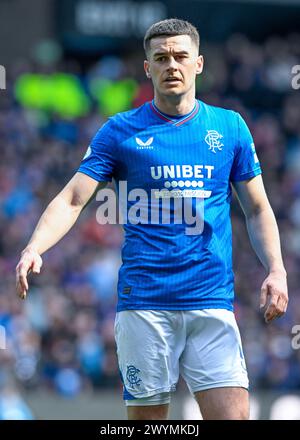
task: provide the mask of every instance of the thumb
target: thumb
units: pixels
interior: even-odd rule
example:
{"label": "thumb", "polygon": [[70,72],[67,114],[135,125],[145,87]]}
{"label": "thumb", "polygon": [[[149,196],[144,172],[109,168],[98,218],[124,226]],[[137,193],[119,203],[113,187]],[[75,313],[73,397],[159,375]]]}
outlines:
{"label": "thumb", "polygon": [[266,283],[263,283],[261,290],[260,301],[260,308],[263,308],[266,304],[267,298],[268,288]]}
{"label": "thumb", "polygon": [[36,274],[40,273],[41,265],[42,267],[42,262],[41,258],[37,258],[39,259],[35,259],[32,266],[32,272],[34,273],[38,273]]}

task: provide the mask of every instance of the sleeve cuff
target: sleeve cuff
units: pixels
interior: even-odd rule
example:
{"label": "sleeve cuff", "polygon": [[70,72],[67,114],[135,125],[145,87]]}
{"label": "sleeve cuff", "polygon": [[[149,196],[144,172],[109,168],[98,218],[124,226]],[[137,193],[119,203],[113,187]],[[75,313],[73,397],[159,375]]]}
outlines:
{"label": "sleeve cuff", "polygon": [[99,182],[111,182],[112,180],[112,178],[110,177],[106,177],[96,173],[93,171],[89,169],[85,168],[79,167],[77,171],[87,175],[95,180]]}
{"label": "sleeve cuff", "polygon": [[240,174],[242,175],[234,176],[236,177],[229,179],[233,182],[238,181],[242,181],[247,180],[252,177],[254,177],[258,175],[262,174],[262,171],[259,167],[258,169],[250,171],[251,172]]}

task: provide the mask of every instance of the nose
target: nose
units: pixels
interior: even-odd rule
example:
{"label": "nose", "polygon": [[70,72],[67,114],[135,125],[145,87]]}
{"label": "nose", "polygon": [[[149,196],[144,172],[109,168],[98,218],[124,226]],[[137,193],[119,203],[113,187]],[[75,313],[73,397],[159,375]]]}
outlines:
{"label": "nose", "polygon": [[174,57],[171,56],[169,59],[169,61],[167,69],[168,71],[172,71],[177,70],[177,63]]}

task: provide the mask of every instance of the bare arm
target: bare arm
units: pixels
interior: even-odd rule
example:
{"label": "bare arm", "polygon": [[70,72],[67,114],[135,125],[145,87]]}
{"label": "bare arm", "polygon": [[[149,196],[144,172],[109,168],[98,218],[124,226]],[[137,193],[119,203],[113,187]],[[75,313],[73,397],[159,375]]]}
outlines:
{"label": "bare arm", "polygon": [[42,215],[36,227],[28,244],[22,252],[20,260],[16,268],[16,281],[17,291],[20,297],[24,299],[28,290],[27,274],[32,270],[35,273],[39,273],[42,265],[41,255],[57,243],[73,226],[82,210],[92,197],[97,189],[105,186],[106,182],[100,183],[86,175],[82,173],[78,172],[74,176],[56,197],[50,203]]}
{"label": "bare arm", "polygon": [[282,259],[279,234],[275,217],[267,197],[261,176],[257,176],[246,181],[236,182],[233,185],[246,218],[247,229],[252,246],[268,273],[267,277],[264,281],[261,290],[260,304],[262,308],[267,304],[265,315],[266,323],[274,319],[274,318],[282,316],[286,311],[288,300],[286,273]]}

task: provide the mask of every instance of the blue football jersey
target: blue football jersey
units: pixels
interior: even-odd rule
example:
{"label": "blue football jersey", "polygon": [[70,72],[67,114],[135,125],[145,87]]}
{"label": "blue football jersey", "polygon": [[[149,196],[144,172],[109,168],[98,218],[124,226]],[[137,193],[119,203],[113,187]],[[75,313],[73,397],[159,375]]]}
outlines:
{"label": "blue football jersey", "polygon": [[234,288],[234,279],[232,267],[232,243],[230,213],[231,192],[231,182],[246,180],[261,173],[260,167],[252,137],[246,124],[237,112],[208,105],[196,99],[194,109],[187,115],[179,117],[169,116],[161,112],[151,101],[136,109],[113,116],[102,126],[93,139],[78,170],[99,181],[115,181],[124,215],[124,243],[122,249],[122,264],[119,271],[117,311],[132,309],[186,310],[209,308],[221,308],[233,310]]}

